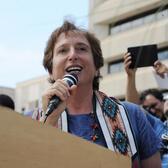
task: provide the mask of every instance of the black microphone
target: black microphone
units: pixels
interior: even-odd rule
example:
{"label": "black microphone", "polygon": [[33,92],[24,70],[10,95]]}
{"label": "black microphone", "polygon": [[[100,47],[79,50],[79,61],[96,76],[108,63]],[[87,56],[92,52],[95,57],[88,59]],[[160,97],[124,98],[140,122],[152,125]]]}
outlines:
{"label": "black microphone", "polygon": [[[49,102],[48,108],[47,109],[45,115],[47,117],[56,109],[61,102],[61,100],[58,96],[54,95],[56,96],[53,96]],[[78,82],[78,76],[75,74],[68,74],[64,76],[63,79],[69,86],[70,88],[72,85],[76,85]]]}

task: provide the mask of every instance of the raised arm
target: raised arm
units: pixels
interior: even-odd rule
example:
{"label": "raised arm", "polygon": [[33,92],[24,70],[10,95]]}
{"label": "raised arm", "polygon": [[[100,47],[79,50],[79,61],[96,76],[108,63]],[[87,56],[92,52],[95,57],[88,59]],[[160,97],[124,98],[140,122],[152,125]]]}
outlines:
{"label": "raised arm", "polygon": [[136,69],[130,69],[129,67],[131,63],[131,57],[130,53],[126,53],[124,56],[124,66],[127,76],[126,91],[126,97],[125,97],[127,101],[128,101],[138,104],[140,103],[139,96],[138,92],[136,88],[136,80],[135,82]]}

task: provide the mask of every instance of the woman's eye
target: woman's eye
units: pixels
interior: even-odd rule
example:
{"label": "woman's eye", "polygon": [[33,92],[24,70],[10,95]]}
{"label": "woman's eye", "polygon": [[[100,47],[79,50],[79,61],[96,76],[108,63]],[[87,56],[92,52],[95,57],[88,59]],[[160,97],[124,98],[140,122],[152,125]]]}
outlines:
{"label": "woman's eye", "polygon": [[67,52],[67,49],[61,49],[60,48],[59,53],[63,53]]}
{"label": "woman's eye", "polygon": [[86,51],[87,50],[86,47],[79,47],[78,50],[82,51]]}
{"label": "woman's eye", "polygon": [[80,47],[82,48],[80,49],[85,51],[87,49],[83,47]]}

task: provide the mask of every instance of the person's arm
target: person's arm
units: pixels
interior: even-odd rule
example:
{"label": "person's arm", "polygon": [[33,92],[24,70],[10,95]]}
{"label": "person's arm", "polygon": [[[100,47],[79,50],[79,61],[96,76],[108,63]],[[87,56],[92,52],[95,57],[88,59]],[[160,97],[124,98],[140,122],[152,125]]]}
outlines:
{"label": "person's arm", "polygon": [[144,168],[161,168],[161,164],[160,153],[158,152],[156,153],[147,159],[141,161],[141,167]]}
{"label": "person's arm", "polygon": [[146,112],[138,105],[133,104],[128,102],[123,103],[128,111],[128,115],[130,119],[130,122],[134,131],[135,135],[135,139],[137,143],[137,150],[138,152],[141,165],[142,168],[160,168],[161,166],[161,161],[159,152],[161,147],[161,140],[159,136],[159,135],[155,132],[159,130],[152,126],[156,123],[151,123],[149,120],[149,116],[147,119],[146,114]]}
{"label": "person's arm", "polygon": [[139,96],[138,92],[136,88],[136,80],[135,82],[136,69],[129,69],[129,67],[131,63],[131,58],[130,53],[126,53],[124,56],[124,67],[127,74],[126,92],[126,97],[125,97],[127,101],[128,101],[138,104],[140,103]]}
{"label": "person's arm", "polygon": [[[159,129],[155,127],[154,126],[150,121],[152,118],[150,120],[150,116],[146,116],[151,114],[146,114],[142,108],[138,108],[140,109],[136,109],[140,112],[137,119],[139,121],[137,122],[140,135],[140,151],[141,167],[144,168],[161,168],[161,161],[160,150],[162,145],[161,144],[161,139],[159,133]],[[154,120],[154,122],[158,122],[159,120]],[[158,128],[159,125],[157,125]],[[160,123],[156,123],[158,124]]]}
{"label": "person's arm", "polygon": [[168,74],[168,67],[164,64],[158,60],[154,63],[154,68],[156,73],[162,78],[164,78],[164,74]]}

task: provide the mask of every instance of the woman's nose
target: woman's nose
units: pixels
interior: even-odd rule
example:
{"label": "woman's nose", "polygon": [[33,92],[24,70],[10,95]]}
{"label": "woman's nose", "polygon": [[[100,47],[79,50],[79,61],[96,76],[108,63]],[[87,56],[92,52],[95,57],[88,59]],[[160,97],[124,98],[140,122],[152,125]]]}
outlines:
{"label": "woman's nose", "polygon": [[71,48],[69,54],[68,58],[70,59],[68,60],[77,60],[78,59],[78,55],[75,49],[76,48]]}

